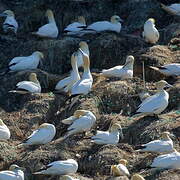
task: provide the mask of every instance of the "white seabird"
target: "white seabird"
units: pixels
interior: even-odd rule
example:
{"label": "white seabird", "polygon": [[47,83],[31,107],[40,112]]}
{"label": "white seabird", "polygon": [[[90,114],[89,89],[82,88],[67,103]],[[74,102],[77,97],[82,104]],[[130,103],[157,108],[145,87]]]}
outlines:
{"label": "white seabird", "polygon": [[56,133],[56,129],[54,125],[52,124],[46,123],[44,123],[40,125],[38,129],[33,132],[27,139],[22,142],[23,143],[18,146],[23,145],[39,145],[46,144],[50,142],[51,142],[54,137]]}
{"label": "white seabird", "polygon": [[64,33],[67,33],[67,35],[79,35],[83,32],[80,31],[87,27],[86,24],[85,18],[82,16],[78,16],[78,21],[70,24],[64,29]]}
{"label": "white seabird", "polygon": [[78,167],[78,163],[73,159],[69,159],[67,160],[59,161],[55,161],[47,165],[46,166],[46,167],[41,169],[37,172],[33,173],[36,174],[53,175],[62,175],[73,174],[77,172]]}
{"label": "white seabird", "polygon": [[105,70],[106,69],[102,70],[101,76],[102,75],[108,77],[118,77],[122,79],[122,80],[126,79],[131,78],[133,77],[133,73],[134,57],[132,56],[128,56],[126,59],[126,63],[122,66],[116,66],[112,68]]}
{"label": "white seabird", "polygon": [[3,29],[6,34],[9,30],[14,32],[15,34],[17,33],[18,25],[17,21],[16,21],[14,12],[10,10],[5,10],[4,12],[0,14],[0,17],[6,17],[6,18],[3,24]]}
{"label": "white seabird", "polygon": [[36,73],[31,73],[29,76],[29,81],[22,81],[18,83],[17,82],[16,89],[17,90],[8,91],[10,92],[23,94],[30,93],[41,93],[41,87],[39,81],[38,81]]}
{"label": "white seabird", "polygon": [[62,123],[70,125],[67,130],[68,130],[67,134],[65,135],[63,139],[74,134],[80,133],[82,132],[86,132],[90,130],[94,124],[96,120],[96,118],[94,114],[90,111],[86,110],[76,110],[73,115],[73,116],[70,117],[66,119],[62,120]]}
{"label": "white seabird", "polygon": [[10,135],[10,130],[9,129],[0,118],[0,140],[4,140],[2,139],[6,140],[9,139],[11,134]]}
{"label": "white seabird", "polygon": [[127,160],[123,159],[120,160],[118,165],[112,165],[111,168],[111,174],[114,176],[125,176],[123,175],[127,176],[131,176],[130,175],[129,171],[126,166],[127,164]]}
{"label": "white seabird", "polygon": [[155,152],[159,153],[164,152],[169,152],[173,150],[173,142],[169,136],[173,136],[168,132],[163,132],[161,135],[161,140],[155,140],[150,142],[136,147],[136,149],[139,149],[136,151],[143,152]]}
{"label": "white seabird", "polygon": [[139,174],[134,174],[131,178],[131,180],[145,180],[144,177],[143,177]]}
{"label": "white seabird", "polygon": [[74,178],[68,175],[65,175],[59,178],[61,179],[58,180],[80,180],[75,178]]}
{"label": "white seabird", "polygon": [[72,54],[71,59],[72,72],[71,72],[70,76],[67,77],[61,80],[56,84],[55,89],[56,90],[58,91],[63,90],[65,92],[69,92],[74,84],[79,80],[80,80],[80,77],[77,65],[78,56],[77,52],[76,52]]}
{"label": "white seabird", "polygon": [[151,166],[153,168],[172,169],[176,169],[180,168],[180,153],[178,152],[174,149],[172,150],[174,151],[168,154],[161,155],[155,158],[152,163]]}
{"label": "white seabird", "polygon": [[180,63],[170,63],[172,64],[167,64],[163,66],[156,67],[150,66],[150,68],[151,68],[162,73],[167,76],[180,76]]}
{"label": "white seabird", "polygon": [[82,30],[84,34],[89,33],[96,33],[104,31],[114,31],[118,33],[121,31],[121,23],[119,23],[123,21],[119,16],[115,15],[113,17],[112,15],[110,22],[108,21],[100,21],[93,23],[83,30]]}
{"label": "white seabird", "polygon": [[163,89],[166,87],[172,87],[172,85],[168,84],[166,81],[162,80],[156,83],[156,87],[158,91],[155,95],[148,97],[139,105],[137,110],[134,114],[139,116],[140,115],[150,115],[159,114],[165,110],[168,105],[169,94]]}
{"label": "white seabird", "polygon": [[25,70],[36,69],[38,67],[39,63],[40,60],[44,58],[44,56],[42,52],[36,51],[29,56],[24,56],[16,57],[14,58],[10,61],[8,66],[3,74],[5,74],[12,71],[21,71]]}
{"label": "white seabird", "polygon": [[97,144],[118,144],[119,140],[119,137],[120,135],[123,140],[123,135],[121,126],[118,124],[116,123],[112,125],[109,129],[109,131],[97,131],[96,135],[91,137],[92,141],[93,142]]}
{"label": "white seabird", "polygon": [[10,166],[9,170],[1,171],[0,172],[0,180],[24,180],[24,171],[23,173],[24,168],[22,168],[14,164]]}
{"label": "white seabird", "polygon": [[54,15],[52,11],[53,10],[47,10],[45,16],[47,16],[48,20],[48,24],[46,24],[39,28],[37,32],[33,32],[31,33],[40,37],[53,38],[57,38],[59,32],[55,21]]}
{"label": "white seabird", "polygon": [[162,8],[163,9],[170,14],[175,15],[176,15],[180,16],[180,4],[176,3],[172,4],[168,6],[167,6],[163,4],[161,4]]}
{"label": "white seabird", "polygon": [[142,34],[142,35],[146,42],[153,44],[157,44],[156,43],[159,39],[159,33],[155,26],[155,19],[151,18],[147,20],[144,25],[144,30]]}

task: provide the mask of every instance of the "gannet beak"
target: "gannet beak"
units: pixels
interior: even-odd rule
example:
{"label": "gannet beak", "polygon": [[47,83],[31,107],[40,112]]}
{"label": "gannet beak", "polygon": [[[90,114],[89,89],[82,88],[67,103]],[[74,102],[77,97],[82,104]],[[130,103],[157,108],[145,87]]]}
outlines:
{"label": "gannet beak", "polygon": [[120,18],[119,19],[119,22],[123,22],[125,21]]}
{"label": "gannet beak", "polygon": [[171,137],[176,139],[177,137],[173,134],[172,133],[168,135],[172,136]]}
{"label": "gannet beak", "polygon": [[86,54],[80,49],[82,48],[79,48],[80,52],[84,55]]}
{"label": "gannet beak", "polygon": [[42,58],[38,61],[40,62],[40,66],[43,66],[43,61],[41,60],[45,58]]}
{"label": "gannet beak", "polygon": [[123,129],[119,129],[119,134],[122,141],[124,138],[124,136],[122,130]]}
{"label": "gannet beak", "polygon": [[173,87],[173,86],[167,83],[165,86],[165,87],[169,87],[169,88]]}
{"label": "gannet beak", "polygon": [[7,14],[3,13],[2,14],[1,12],[0,17],[7,17]]}

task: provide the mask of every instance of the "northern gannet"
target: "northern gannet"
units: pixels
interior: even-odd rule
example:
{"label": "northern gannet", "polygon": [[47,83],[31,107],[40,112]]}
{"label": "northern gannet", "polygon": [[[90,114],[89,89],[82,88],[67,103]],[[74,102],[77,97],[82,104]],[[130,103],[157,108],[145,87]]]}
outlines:
{"label": "northern gannet", "polygon": [[112,15],[110,22],[108,21],[100,21],[93,23],[83,30],[81,30],[85,33],[83,34],[90,33],[96,33],[104,31],[114,31],[118,33],[121,31],[121,23],[119,23],[123,21],[122,20],[119,16],[115,15],[113,17]]}
{"label": "northern gannet", "polygon": [[18,25],[17,21],[16,21],[14,12],[10,10],[5,10],[4,12],[0,14],[1,17],[6,17],[6,18],[3,24],[3,29],[6,34],[9,30],[10,30],[14,32],[15,34],[17,33]]}
{"label": "northern gannet", "polygon": [[54,16],[52,10],[47,10],[45,15],[48,19],[48,24],[46,24],[39,28],[37,32],[33,32],[31,33],[40,37],[53,38],[57,38],[59,32],[56,24]]}
{"label": "northern gannet", "polygon": [[123,140],[123,135],[121,126],[118,124],[116,123],[112,125],[109,129],[109,131],[97,131],[97,134],[96,135],[91,137],[92,141],[93,142],[97,144],[118,144],[119,140],[119,137],[120,135]]}
{"label": "northern gannet", "polygon": [[75,178],[74,178],[68,175],[65,175],[59,178],[61,179],[58,180],[80,180]]}
{"label": "northern gannet", "polygon": [[78,168],[78,163],[73,159],[69,159],[67,160],[59,161],[55,161],[47,165],[43,168],[39,170],[40,171],[33,173],[36,174],[53,175],[64,175],[76,173],[76,172]]}
{"label": "northern gannet", "polygon": [[163,66],[155,67],[151,66],[149,67],[164,74],[167,76],[180,76],[180,64],[178,63],[174,63],[170,64],[167,64]]}
{"label": "northern gannet", "polygon": [[170,169],[176,169],[180,168],[180,153],[178,152],[174,149],[172,150],[174,151],[168,154],[161,155],[155,158],[152,163],[151,166],[151,168],[155,168]]}
{"label": "northern gannet", "polygon": [[70,24],[64,29],[64,33],[67,33],[69,35],[79,35],[83,32],[80,31],[87,27],[86,24],[85,18],[82,16],[78,16],[78,21]]}
{"label": "northern gannet", "polygon": [[133,73],[134,57],[132,56],[128,56],[126,59],[126,63],[122,66],[116,66],[112,68],[105,70],[106,69],[102,70],[101,76],[102,75],[108,77],[118,77],[122,79],[122,80],[126,79],[131,78],[133,77]]}
{"label": "northern gannet", "polygon": [[38,81],[36,73],[31,73],[29,76],[29,81],[22,81],[18,83],[17,82],[16,89],[17,90],[8,91],[10,92],[23,94],[30,93],[41,93],[41,87],[39,81]]}
{"label": "northern gannet", "polygon": [[137,111],[133,114],[138,115],[150,115],[159,114],[165,110],[168,105],[169,94],[163,89],[166,87],[172,87],[172,85],[168,84],[166,81],[162,80],[156,83],[156,87],[158,91],[155,95],[148,97],[139,105]]}
{"label": "northern gannet", "polygon": [[61,80],[56,84],[55,89],[56,90],[58,91],[63,90],[65,92],[69,92],[74,84],[79,80],[80,80],[80,77],[77,65],[78,57],[78,56],[77,52],[76,52],[72,54],[71,59],[72,72],[71,72],[70,76],[67,77]]}
{"label": "northern gannet", "polygon": [[24,180],[24,171],[23,173],[24,168],[22,168],[14,164],[10,166],[9,170],[1,171],[0,172],[0,180]]}
{"label": "northern gannet", "polygon": [[170,14],[175,15],[176,15],[180,16],[180,4],[176,3],[170,5],[168,6],[163,5],[165,4],[161,4],[162,8],[163,9]]}
{"label": "northern gannet", "polygon": [[159,40],[159,33],[155,26],[155,20],[152,18],[151,18],[147,20],[144,25],[144,30],[142,34],[142,35],[146,42],[154,44]]}
{"label": "northern gannet", "polygon": [[131,180],[145,180],[144,177],[143,177],[139,174],[134,174],[131,178]]}
{"label": "northern gannet", "polygon": [[39,51],[36,51],[29,56],[16,57],[11,60],[8,66],[3,74],[5,74],[11,71],[19,71],[32,69],[36,69],[38,67],[39,63],[40,60],[44,58],[44,57],[43,53]]}
{"label": "northern gannet", "polygon": [[112,165],[111,168],[111,174],[114,176],[121,176],[125,175],[126,176],[130,176],[130,174],[126,166],[127,164],[127,160],[123,159],[120,160],[118,165]]}
{"label": "northern gannet", "polygon": [[11,134],[10,135],[10,130],[9,129],[0,118],[0,140],[4,140],[2,139],[6,140],[9,139]]}
{"label": "northern gannet", "polygon": [[62,120],[62,123],[70,125],[67,130],[68,130],[67,134],[63,137],[66,138],[71,135],[83,132],[86,132],[90,130],[94,124],[96,120],[96,118],[94,114],[90,111],[86,110],[76,110],[73,115],[73,116],[70,117],[66,119]]}
{"label": "northern gannet", "polygon": [[173,136],[168,132],[163,132],[161,135],[161,140],[155,140],[150,142],[136,147],[136,149],[139,149],[136,151],[143,152],[169,152],[173,150],[173,142],[169,136]]}
{"label": "northern gannet", "polygon": [[89,93],[91,91],[93,80],[90,70],[90,63],[89,56],[86,54],[80,49],[81,53],[82,51],[83,57],[84,65],[83,63],[84,71],[81,79],[74,84],[71,90],[71,97],[73,97],[79,95],[85,95]]}
{"label": "northern gannet", "polygon": [[40,125],[38,129],[33,132],[27,139],[22,142],[23,143],[17,146],[26,145],[24,146],[29,145],[39,145],[46,144],[50,142],[51,142],[54,137],[56,133],[56,129],[54,125],[52,124],[46,123],[44,123]]}

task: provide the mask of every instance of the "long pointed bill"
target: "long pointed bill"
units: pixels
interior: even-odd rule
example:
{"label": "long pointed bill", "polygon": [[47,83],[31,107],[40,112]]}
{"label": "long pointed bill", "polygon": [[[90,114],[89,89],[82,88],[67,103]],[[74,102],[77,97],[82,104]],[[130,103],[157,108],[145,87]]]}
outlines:
{"label": "long pointed bill", "polygon": [[7,15],[3,13],[2,14],[1,12],[0,17],[7,17]]}
{"label": "long pointed bill", "polygon": [[169,87],[169,88],[173,87],[173,86],[167,83],[165,86],[165,87]]}
{"label": "long pointed bill", "polygon": [[87,56],[89,56],[87,54],[83,52],[81,48],[79,48],[79,49],[82,54],[82,55]]}

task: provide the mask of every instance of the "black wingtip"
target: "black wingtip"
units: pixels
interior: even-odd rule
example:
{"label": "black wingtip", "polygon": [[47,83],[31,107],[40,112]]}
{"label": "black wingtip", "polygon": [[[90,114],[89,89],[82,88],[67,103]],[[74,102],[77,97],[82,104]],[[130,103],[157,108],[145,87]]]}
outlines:
{"label": "black wingtip", "polygon": [[146,148],[146,146],[142,145],[137,145],[137,147],[136,145],[134,149],[137,150]]}

